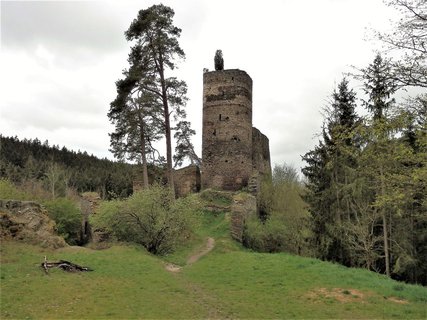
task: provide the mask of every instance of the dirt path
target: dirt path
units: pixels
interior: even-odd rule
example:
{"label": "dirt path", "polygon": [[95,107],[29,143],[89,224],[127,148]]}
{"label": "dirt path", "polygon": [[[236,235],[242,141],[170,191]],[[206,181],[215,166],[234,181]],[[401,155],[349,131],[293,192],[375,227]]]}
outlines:
{"label": "dirt path", "polygon": [[[191,256],[187,259],[186,265],[190,265],[196,262],[203,256],[209,253],[215,246],[215,241],[213,238],[209,237],[206,244],[205,248]],[[174,265],[175,264],[167,264],[165,267],[167,271],[174,272],[180,272],[182,268],[182,267]]]}
{"label": "dirt path", "polygon": [[195,254],[188,258],[187,263],[187,265],[190,265],[196,262],[203,256],[210,252],[214,247],[215,245],[215,241],[213,238],[209,237],[207,240],[207,243],[205,249]]}
{"label": "dirt path", "polygon": [[[182,281],[182,285],[188,290],[191,295],[193,295],[195,300],[197,300],[199,305],[206,311],[208,319],[232,319],[233,315],[226,311],[222,308],[220,300],[213,294],[197,284],[192,281],[190,281],[184,277],[178,276],[179,273],[183,267],[171,264],[167,264],[166,268],[169,272],[176,273],[178,281]],[[186,266],[189,266],[195,263],[202,257],[207,254],[215,248],[215,242],[214,238],[209,237],[207,240],[206,245],[198,250],[197,252],[188,258],[186,262]]]}

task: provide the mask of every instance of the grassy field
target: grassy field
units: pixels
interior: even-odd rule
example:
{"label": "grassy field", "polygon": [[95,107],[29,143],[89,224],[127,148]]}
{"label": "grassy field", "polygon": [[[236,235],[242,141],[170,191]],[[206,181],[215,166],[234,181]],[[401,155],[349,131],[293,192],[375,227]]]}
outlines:
{"label": "grassy field", "polygon": [[[223,214],[203,216],[198,234],[188,246],[167,257],[160,258],[152,256],[139,247],[119,245],[103,250],[71,247],[54,251],[15,242],[2,242],[1,247],[1,319],[72,318],[126,319],[137,318],[299,318],[427,319],[427,288],[404,284],[387,279],[383,276],[363,270],[351,269],[317,260],[282,254],[261,254],[248,251],[228,238],[228,216]],[[89,266],[96,271],[71,274],[58,270],[53,270],[46,276],[39,266],[46,254],[50,261],[62,259]],[[201,248],[208,235],[216,239],[216,246],[211,252],[192,265],[185,266],[186,258]],[[180,272],[169,272],[164,268],[170,262],[183,266]]]}

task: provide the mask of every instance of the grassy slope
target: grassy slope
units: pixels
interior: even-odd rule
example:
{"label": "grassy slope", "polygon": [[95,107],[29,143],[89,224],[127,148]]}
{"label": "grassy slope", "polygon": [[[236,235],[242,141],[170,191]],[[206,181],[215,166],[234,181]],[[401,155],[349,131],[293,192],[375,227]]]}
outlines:
{"label": "grassy slope", "polygon": [[[53,251],[23,244],[4,242],[1,246],[1,318],[208,318],[393,318],[426,319],[427,288],[402,284],[364,270],[351,269],[317,260],[282,254],[261,254],[247,251],[228,238],[227,217],[220,213],[217,217],[204,216],[198,235],[192,240],[192,245],[162,259],[150,255],[138,247],[118,246],[99,251],[81,248],[69,248]],[[63,259],[91,267],[96,270],[90,273],[70,274],[55,269],[46,277],[38,266],[45,254],[51,260]],[[217,240],[215,249],[191,266],[184,267],[180,273],[171,273],[165,270],[166,261],[184,265],[186,257],[203,244],[207,236],[212,236]]]}

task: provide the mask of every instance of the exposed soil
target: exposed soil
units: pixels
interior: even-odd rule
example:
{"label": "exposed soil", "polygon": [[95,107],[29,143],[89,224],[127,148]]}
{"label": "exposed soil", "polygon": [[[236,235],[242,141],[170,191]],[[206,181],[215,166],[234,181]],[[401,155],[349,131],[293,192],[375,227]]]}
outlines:
{"label": "exposed soil", "polygon": [[344,303],[355,302],[364,303],[366,298],[372,294],[367,292],[363,292],[355,289],[331,288],[333,289],[322,288],[318,288],[311,291],[306,294],[306,297],[316,301],[320,301],[325,298],[332,298],[340,302]]}
{"label": "exposed soil", "polygon": [[[195,263],[196,262],[203,256],[210,252],[215,246],[215,241],[213,238],[209,237],[207,240],[206,247],[205,245],[204,249],[194,254],[187,259],[186,265],[190,265]],[[167,264],[165,267],[167,271],[175,273],[181,271],[182,267],[172,264]]]}
{"label": "exposed soil", "polygon": [[174,273],[179,272],[181,271],[182,267],[172,264],[167,264],[165,267],[167,271],[172,272]]}
{"label": "exposed soil", "polygon": [[407,300],[395,297],[387,297],[386,299],[389,301],[391,301],[398,304],[408,304],[409,302]]}
{"label": "exposed soil", "polygon": [[[369,292],[363,292],[359,290],[355,289],[334,288],[330,289],[324,288],[317,288],[307,293],[305,296],[306,297],[315,302],[321,302],[322,299],[329,298],[335,299],[337,301],[343,303],[349,303],[354,302],[365,303],[367,298],[376,294]],[[383,297],[388,301],[399,304],[407,304],[410,303],[406,300],[395,297]]]}
{"label": "exposed soil", "polygon": [[187,263],[187,265],[190,265],[196,262],[203,256],[210,252],[214,247],[215,245],[215,241],[213,238],[209,237],[207,240],[207,243],[205,249],[195,254],[188,258]]}

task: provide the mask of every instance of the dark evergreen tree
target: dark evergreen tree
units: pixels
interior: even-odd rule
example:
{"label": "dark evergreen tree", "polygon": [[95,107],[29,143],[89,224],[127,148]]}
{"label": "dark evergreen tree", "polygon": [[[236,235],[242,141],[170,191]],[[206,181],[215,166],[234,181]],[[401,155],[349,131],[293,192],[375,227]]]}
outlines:
{"label": "dark evergreen tree", "polygon": [[144,92],[148,92],[153,94],[162,106],[163,116],[164,131],[166,143],[166,154],[168,182],[170,187],[174,188],[173,175],[171,128],[171,116],[173,113],[175,118],[185,117],[184,107],[187,100],[186,96],[187,88],[186,83],[174,77],[168,77],[167,72],[174,69],[176,66],[175,62],[177,58],[185,58],[184,52],[179,45],[178,39],[182,30],[173,25],[173,21],[174,11],[169,7],[162,5],[153,5],[147,9],[139,11],[138,16],[131,24],[125,33],[127,41],[134,41],[135,45],[132,47],[130,56],[137,74],[138,85]]}
{"label": "dark evergreen tree", "polygon": [[338,90],[333,91],[331,104],[326,110],[326,117],[323,132],[323,139],[315,149],[307,153],[302,159],[309,165],[302,170],[308,180],[306,200],[310,205],[315,227],[315,236],[319,252],[319,256],[325,259],[338,261],[342,263],[350,264],[348,256],[342,237],[342,226],[344,221],[351,219],[351,212],[349,186],[355,178],[356,162],[356,156],[358,149],[356,127],[359,123],[355,110],[355,103],[356,97],[354,91],[349,89],[347,80],[343,79],[338,86]]}
{"label": "dark evergreen tree", "polygon": [[162,119],[162,106],[158,98],[154,94],[140,86],[141,76],[141,72],[136,71],[138,61],[134,61],[131,55],[129,61],[131,65],[130,70],[124,72],[125,78],[116,82],[117,92],[117,98],[111,103],[108,115],[110,120],[115,126],[115,132],[110,134],[110,138],[111,150],[116,158],[120,160],[130,160],[142,164],[142,174],[144,188],[148,187],[148,163],[147,158],[156,151],[151,143],[161,138],[160,137],[164,131],[164,127]]}
{"label": "dark evergreen tree", "polygon": [[[11,137],[0,136],[0,179],[4,178],[22,186],[30,193],[37,193],[36,189],[44,186],[50,193],[50,196],[64,196],[67,188],[73,188],[78,192],[95,191],[99,192],[103,198],[107,199],[113,196],[126,197],[132,193],[132,183],[135,167],[129,164],[100,159],[86,153],[70,151],[65,148],[54,148],[49,146],[48,142],[41,144],[39,140],[21,140]],[[56,172],[55,167],[62,169]]]}
{"label": "dark evergreen tree", "polygon": [[191,123],[187,121],[180,121],[175,128],[176,132],[175,131],[174,138],[176,139],[176,143],[174,159],[175,163],[174,167],[178,167],[182,165],[183,161],[187,158],[189,159],[192,165],[196,165],[201,166],[201,161],[195,152],[194,147],[191,141],[191,136],[195,135],[195,130],[191,129]]}
{"label": "dark evergreen tree", "polygon": [[392,107],[396,100],[392,96],[397,91],[398,87],[396,80],[392,73],[391,68],[390,60],[383,58],[378,52],[373,62],[366,69],[362,69],[362,74],[361,78],[364,82],[364,91],[368,96],[368,100],[364,101],[364,105],[372,114],[374,119],[380,119],[384,117],[386,112]]}

